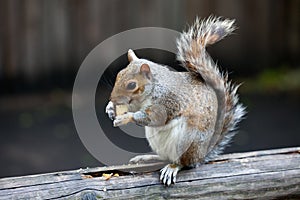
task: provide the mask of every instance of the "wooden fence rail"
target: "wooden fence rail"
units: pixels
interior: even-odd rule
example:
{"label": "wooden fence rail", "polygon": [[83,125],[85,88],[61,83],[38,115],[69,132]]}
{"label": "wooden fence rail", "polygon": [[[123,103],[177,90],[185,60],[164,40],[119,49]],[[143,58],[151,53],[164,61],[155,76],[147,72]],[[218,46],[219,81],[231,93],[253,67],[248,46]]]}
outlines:
{"label": "wooden fence rail", "polygon": [[190,199],[194,198],[207,199],[300,199],[300,147],[290,148],[223,155],[211,162],[194,169],[181,171],[178,176],[177,184],[167,187],[163,186],[158,179],[159,174],[158,169],[163,166],[163,163],[159,163],[91,168],[18,177],[4,178],[0,179],[0,199],[82,199],[86,200],[106,198],[125,199],[149,198],[152,199],[177,199],[185,198]]}

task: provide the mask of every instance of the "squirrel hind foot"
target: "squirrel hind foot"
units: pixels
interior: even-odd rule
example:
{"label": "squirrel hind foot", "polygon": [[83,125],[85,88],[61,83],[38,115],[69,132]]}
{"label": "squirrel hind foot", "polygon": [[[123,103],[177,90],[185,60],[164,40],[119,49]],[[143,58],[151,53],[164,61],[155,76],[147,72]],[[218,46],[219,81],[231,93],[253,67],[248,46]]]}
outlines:
{"label": "squirrel hind foot", "polygon": [[148,154],[150,155],[138,155],[130,159],[129,162],[131,164],[135,164],[144,163],[148,162],[161,160],[159,156],[157,155],[152,155]]}
{"label": "squirrel hind foot", "polygon": [[175,184],[176,180],[177,173],[181,170],[182,167],[176,164],[169,164],[160,170],[161,174],[160,177],[160,181],[166,186],[170,186],[172,183]]}

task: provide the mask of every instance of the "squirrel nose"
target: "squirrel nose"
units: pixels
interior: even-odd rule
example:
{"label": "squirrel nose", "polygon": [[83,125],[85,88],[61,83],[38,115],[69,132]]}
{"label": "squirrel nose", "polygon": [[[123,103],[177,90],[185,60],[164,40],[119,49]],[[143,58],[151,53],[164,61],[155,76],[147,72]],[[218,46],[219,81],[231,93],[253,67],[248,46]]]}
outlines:
{"label": "squirrel nose", "polygon": [[113,105],[119,105],[128,104],[130,100],[128,97],[124,96],[119,96],[115,97],[111,97],[111,101],[115,104]]}

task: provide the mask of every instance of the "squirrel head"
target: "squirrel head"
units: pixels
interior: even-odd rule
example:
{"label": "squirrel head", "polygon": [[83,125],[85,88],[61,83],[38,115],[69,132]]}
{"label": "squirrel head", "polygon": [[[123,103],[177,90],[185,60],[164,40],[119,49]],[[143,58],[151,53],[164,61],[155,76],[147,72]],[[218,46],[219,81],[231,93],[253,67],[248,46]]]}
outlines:
{"label": "squirrel head", "polygon": [[128,54],[129,65],[118,73],[113,90],[111,94],[111,101],[116,105],[128,105],[137,103],[141,104],[151,92],[152,84],[152,79],[153,79],[149,64],[143,61],[143,59],[139,59],[131,49],[129,49]]}

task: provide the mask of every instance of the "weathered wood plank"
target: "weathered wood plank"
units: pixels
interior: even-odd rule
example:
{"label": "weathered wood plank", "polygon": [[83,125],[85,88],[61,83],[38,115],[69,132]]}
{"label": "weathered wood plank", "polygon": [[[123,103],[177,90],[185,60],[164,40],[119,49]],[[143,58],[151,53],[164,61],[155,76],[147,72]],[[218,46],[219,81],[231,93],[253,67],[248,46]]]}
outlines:
{"label": "weathered wood plank", "polygon": [[[265,199],[278,198],[293,199],[300,198],[300,148],[288,148],[284,149],[252,152],[246,153],[230,154],[221,156],[211,163],[203,165],[195,169],[186,170],[179,173],[177,183],[168,188],[164,187],[159,183],[157,171],[151,172],[151,169],[157,169],[162,166],[162,163],[135,165],[128,165],[75,170],[71,171],[53,173],[12,178],[6,178],[0,179],[0,199],[80,199],[111,198],[121,199],[152,198],[158,199],[189,198],[214,199]],[[101,176],[104,173],[119,172],[121,176],[112,178],[108,180]],[[129,171],[145,171],[144,173],[130,174]],[[91,174],[94,178],[84,178]]]}

